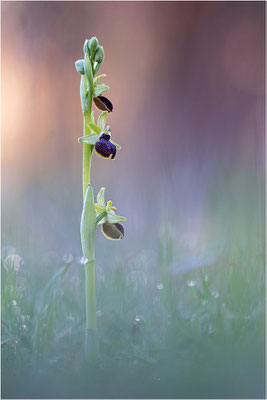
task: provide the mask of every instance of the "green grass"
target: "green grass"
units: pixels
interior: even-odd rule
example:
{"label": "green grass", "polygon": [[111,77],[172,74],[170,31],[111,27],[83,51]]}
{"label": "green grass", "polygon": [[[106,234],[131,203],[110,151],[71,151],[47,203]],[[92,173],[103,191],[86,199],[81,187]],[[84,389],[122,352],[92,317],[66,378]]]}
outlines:
{"label": "green grass", "polygon": [[85,324],[83,267],[74,260],[51,262],[38,261],[35,266],[24,264],[16,272],[13,259],[9,259],[9,263],[2,261],[2,398],[9,398],[264,398],[264,255],[256,250],[254,245],[231,249],[208,261],[187,271],[177,272],[182,259],[177,257],[173,237],[165,226],[159,237],[157,254],[145,249],[136,255],[121,257],[119,262],[112,261],[107,270],[97,264],[97,316],[99,351],[97,358],[86,363],[84,356],[84,332]]}

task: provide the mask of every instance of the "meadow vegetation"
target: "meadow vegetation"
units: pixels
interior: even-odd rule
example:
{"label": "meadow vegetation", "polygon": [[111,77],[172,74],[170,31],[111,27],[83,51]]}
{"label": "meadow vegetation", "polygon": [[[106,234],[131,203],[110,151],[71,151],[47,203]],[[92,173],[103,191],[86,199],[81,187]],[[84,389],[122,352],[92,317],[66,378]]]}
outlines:
{"label": "meadow vegetation", "polygon": [[2,274],[2,394],[4,398],[234,398],[264,398],[264,263],[263,253],[253,245],[225,252],[216,259],[204,261],[198,265],[183,269],[182,262],[177,262],[175,240],[166,224],[159,235],[157,253],[144,248],[136,255],[121,256],[106,269],[96,263],[97,320],[99,353],[87,362],[85,358],[83,338],[85,321],[83,268],[71,254],[60,257],[55,253],[48,254],[33,265],[24,265],[19,255],[9,247],[3,248]]}

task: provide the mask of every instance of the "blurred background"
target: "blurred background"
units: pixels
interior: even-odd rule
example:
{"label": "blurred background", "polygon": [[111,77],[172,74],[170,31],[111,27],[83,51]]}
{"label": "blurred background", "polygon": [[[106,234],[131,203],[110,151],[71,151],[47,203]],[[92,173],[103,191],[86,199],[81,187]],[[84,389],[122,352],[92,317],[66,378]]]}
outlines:
{"label": "blurred background", "polygon": [[262,228],[263,187],[264,115],[264,3],[260,2],[165,2],[80,2],[24,2],[20,3],[4,2],[2,6],[2,242],[24,248],[29,253],[38,246],[42,250],[80,252],[79,223],[82,204],[81,193],[82,147],[76,140],[82,133],[82,118],[79,94],[80,77],[74,67],[74,62],[81,56],[84,39],[96,35],[105,50],[105,61],[100,72],[108,75],[104,81],[111,87],[107,95],[113,102],[114,112],[109,115],[108,122],[112,128],[114,140],[121,144],[122,148],[113,162],[93,156],[92,181],[96,193],[102,185],[106,187],[106,194],[118,208],[119,214],[127,216],[125,241],[119,244],[120,250],[136,239],[140,241],[155,233],[163,215],[169,212],[175,228],[180,231],[190,246],[211,232],[211,239],[223,240],[238,227],[245,239],[257,221]]}
{"label": "blurred background", "polygon": [[114,160],[105,160],[94,154],[92,164],[92,183],[96,194],[102,185],[106,187],[106,200],[112,199],[119,214],[126,216],[125,237],[121,242],[108,242],[98,231],[96,242],[96,260],[106,270],[119,260],[130,273],[138,268],[135,256],[141,256],[143,265],[149,258],[150,270],[143,269],[144,279],[155,281],[160,280],[154,267],[160,263],[162,240],[171,240],[172,248],[163,250],[171,255],[169,263],[173,275],[206,265],[215,265],[217,260],[234,259],[249,248],[250,256],[248,268],[255,264],[263,273],[264,261],[264,109],[265,2],[2,2],[2,246],[14,246],[25,261],[24,267],[43,278],[44,257],[61,257],[65,253],[81,256],[79,228],[82,205],[82,145],[76,141],[82,134],[82,115],[79,94],[80,77],[73,66],[76,60],[83,57],[82,48],[85,39],[96,35],[105,51],[105,60],[99,72],[108,74],[102,81],[111,87],[106,96],[113,102],[114,112],[108,115],[107,123],[111,126],[113,139],[123,147]]}

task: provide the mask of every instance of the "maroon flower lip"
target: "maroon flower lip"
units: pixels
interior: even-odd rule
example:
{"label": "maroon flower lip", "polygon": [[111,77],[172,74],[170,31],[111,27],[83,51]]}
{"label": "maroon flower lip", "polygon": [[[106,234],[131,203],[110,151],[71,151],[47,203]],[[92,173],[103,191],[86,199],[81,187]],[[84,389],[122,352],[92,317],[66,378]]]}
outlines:
{"label": "maroon flower lip", "polygon": [[113,106],[109,99],[108,100],[105,96],[99,95],[98,97],[94,97],[93,99],[96,106],[96,107],[102,111],[106,111],[111,112],[113,111]]}
{"label": "maroon flower lip", "polygon": [[108,140],[110,140],[110,135],[106,134],[102,134],[99,139],[96,143],[95,146],[95,150],[97,153],[99,155],[105,158],[109,158],[111,155],[111,159],[114,159],[116,154],[116,146]]}

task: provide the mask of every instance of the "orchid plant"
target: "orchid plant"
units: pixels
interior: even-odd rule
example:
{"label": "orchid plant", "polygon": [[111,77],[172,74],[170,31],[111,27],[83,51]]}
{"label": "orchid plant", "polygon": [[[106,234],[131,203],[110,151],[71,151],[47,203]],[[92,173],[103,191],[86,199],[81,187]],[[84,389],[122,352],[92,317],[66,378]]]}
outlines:
{"label": "orchid plant", "polygon": [[[113,111],[113,106],[110,100],[101,94],[110,88],[101,81],[107,74],[96,75],[104,60],[104,48],[100,46],[97,38],[93,37],[89,40],[85,40],[83,48],[85,58],[75,61],[76,70],[81,74],[80,93],[81,103],[83,114],[83,136],[78,139],[78,142],[83,144],[83,207],[80,230],[85,270],[86,314],[86,351],[87,355],[90,335],[95,338],[96,326],[96,304],[95,281],[95,261],[94,240],[96,227],[100,224],[102,232],[106,238],[113,240],[119,240],[123,238],[124,234],[124,229],[121,223],[127,219],[116,214],[116,208],[112,205],[112,201],[108,201],[105,205],[105,187],[101,188],[97,196],[97,203],[94,202],[93,188],[90,183],[91,161],[93,152],[102,157],[114,159],[117,151],[122,148],[111,139],[111,130],[110,126],[106,126],[107,114]],[[92,109],[93,102],[101,112],[96,123],[94,112]]]}

